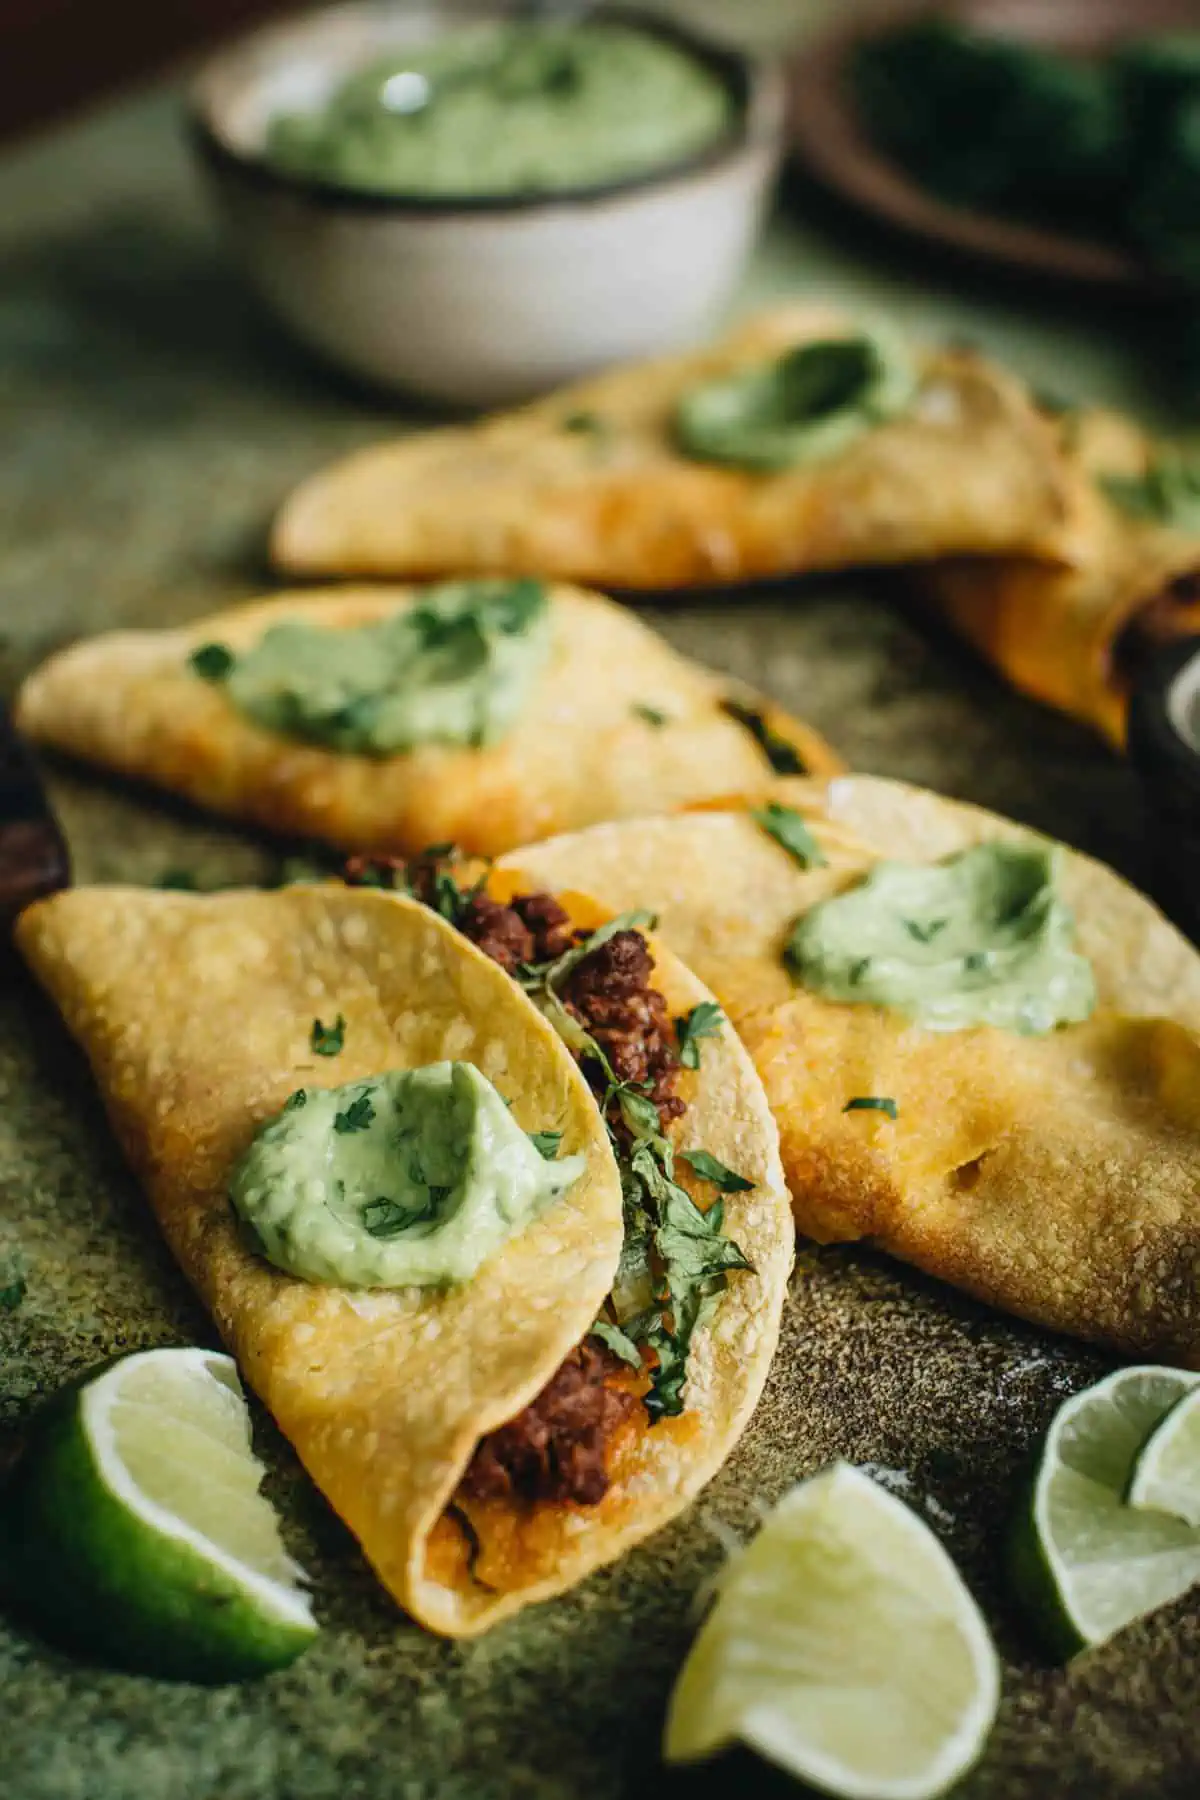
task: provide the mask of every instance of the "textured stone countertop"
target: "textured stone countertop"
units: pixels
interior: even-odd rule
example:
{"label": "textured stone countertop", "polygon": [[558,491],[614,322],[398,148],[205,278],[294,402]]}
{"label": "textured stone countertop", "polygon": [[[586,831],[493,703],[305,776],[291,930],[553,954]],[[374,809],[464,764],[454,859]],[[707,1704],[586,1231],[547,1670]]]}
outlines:
{"label": "textured stone countertop", "polygon": [[[719,1558],[718,1530],[750,1528],[762,1503],[836,1456],[872,1465],[932,1521],[983,1602],[1008,1660],[1002,1716],[985,1762],[961,1790],[966,1800],[1158,1800],[1200,1792],[1200,1617],[1185,1603],[1062,1672],[1040,1663],[1005,1598],[1000,1536],[1027,1458],[1060,1398],[1105,1367],[1102,1359],[1005,1320],[864,1252],[803,1253],[766,1399],[743,1445],[690,1515],[578,1591],[468,1645],[443,1644],[406,1623],[376,1586],[348,1537],[259,1420],[291,1544],[314,1573],[325,1634],[295,1669],[248,1688],[208,1691],[116,1675],[59,1658],[0,1621],[0,1790],[11,1800],[477,1800],[725,1793],[764,1775],[748,1759],[679,1778],[660,1770],[654,1750],[668,1689],[688,1640],[694,1595]],[[172,96],[123,103],[0,164],[0,670],[6,691],[49,648],[101,626],[178,620],[264,586],[264,524],[290,483],[331,456],[387,431],[396,413],[303,359],[260,318],[215,244],[181,144]],[[825,730],[854,766],[913,779],[1008,811],[1139,874],[1143,864],[1141,812],[1130,772],[1085,733],[1010,695],[965,653],[906,618],[886,584],[855,578],[773,595],[644,609],[677,644],[763,687]],[[25,1300],[0,1319],[0,1449],[46,1393],[115,1350],[212,1336],[157,1239],[108,1134],[81,1064],[41,1000],[10,970],[0,998],[0,1269],[24,1275]],[[922,329],[967,331],[1058,391],[1144,403],[1136,315],[1107,317],[1077,298],[1008,293],[994,276],[941,271],[836,219],[801,195],[777,215],[742,302],[793,289],[860,299]],[[264,858],[248,840],[102,780],[58,770],[53,785],[83,879],[153,879],[174,864],[214,878],[256,874]]]}

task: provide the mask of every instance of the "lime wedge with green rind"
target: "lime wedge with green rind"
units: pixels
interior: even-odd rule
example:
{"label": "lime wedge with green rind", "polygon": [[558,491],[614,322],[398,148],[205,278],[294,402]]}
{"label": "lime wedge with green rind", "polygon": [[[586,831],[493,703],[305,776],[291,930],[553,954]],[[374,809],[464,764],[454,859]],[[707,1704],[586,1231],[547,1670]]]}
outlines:
{"label": "lime wedge with green rind", "polygon": [[1010,1573],[1017,1597],[1049,1650],[1063,1657],[1104,1641],[1132,1621],[1179,1596],[1200,1579],[1200,1533],[1181,1518],[1128,1505],[1126,1498],[1140,1454],[1164,1419],[1195,1387],[1200,1375],[1161,1367],[1134,1367],[1121,1370],[1064,1403],[1050,1426],[1035,1479],[1017,1516],[1010,1544]]}
{"label": "lime wedge with green rind", "polygon": [[1136,1460],[1126,1497],[1131,1507],[1168,1513],[1200,1530],[1200,1385],[1195,1386],[1178,1400],[1146,1442]]}
{"label": "lime wedge with green rind", "polygon": [[3,1586],[33,1627],[53,1640],[133,1671],[204,1682],[238,1681],[287,1665],[309,1645],[317,1630],[298,1567],[285,1552],[273,1508],[259,1491],[263,1470],[251,1448],[248,1414],[232,1359],[204,1349],[151,1350],[127,1356],[57,1398],[37,1422],[24,1456],[0,1499]]}
{"label": "lime wedge with green rind", "polygon": [[858,1471],[840,1462],[785,1494],[748,1547],[734,1555],[719,1582],[716,1602],[696,1640],[671,1699],[663,1748],[667,1761],[690,1763],[739,1740],[820,1791],[849,1800],[925,1800],[944,1791],[978,1759],[994,1718],[999,1696],[999,1667],[987,1628],[948,1555],[928,1528],[909,1508]]}

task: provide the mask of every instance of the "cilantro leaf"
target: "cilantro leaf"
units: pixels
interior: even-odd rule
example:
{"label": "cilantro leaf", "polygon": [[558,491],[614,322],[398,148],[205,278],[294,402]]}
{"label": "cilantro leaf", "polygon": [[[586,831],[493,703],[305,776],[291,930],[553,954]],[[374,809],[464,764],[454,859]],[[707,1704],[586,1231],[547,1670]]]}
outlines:
{"label": "cilantro leaf", "polygon": [[236,659],[233,652],[225,645],[215,642],[199,646],[189,657],[189,666],[201,679],[215,683],[223,682],[233,669]]}
{"label": "cilantro leaf", "polygon": [[642,1357],[638,1344],[616,1324],[601,1313],[592,1326],[589,1335],[596,1337],[624,1362],[635,1369],[642,1369]]}
{"label": "cilantro leaf", "polygon": [[722,710],[748,731],[763,752],[772,770],[779,775],[802,775],[808,772],[801,756],[791,743],[772,729],[763,713],[732,698],[722,700]]}
{"label": "cilantro leaf", "polygon": [[827,859],[801,814],[794,808],[773,801],[760,808],[752,811],[751,816],[761,829],[778,842],[804,870],[827,865]]}
{"label": "cilantro leaf", "polygon": [[155,879],[154,887],[166,891],[199,892],[199,884],[194,874],[184,867],[168,867]]}
{"label": "cilantro leaf", "polygon": [[1200,457],[1181,448],[1164,446],[1140,474],[1101,477],[1098,484],[1113,504],[1132,517],[1171,528],[1194,531],[1200,530]]}
{"label": "cilantro leaf", "polygon": [[546,1160],[556,1160],[563,1135],[562,1130],[528,1133],[530,1140],[533,1145]]}
{"label": "cilantro leaf", "polygon": [[375,1119],[375,1109],[368,1094],[364,1091],[354,1099],[348,1108],[335,1114],[334,1123],[334,1131],[340,1134],[347,1134],[362,1130],[366,1130]]}
{"label": "cilantro leaf", "polygon": [[293,1092],[285,1102],[282,1111],[286,1113],[301,1109],[307,1104],[308,1095],[304,1088],[299,1088]]}
{"label": "cilantro leaf", "polygon": [[571,433],[585,435],[603,435],[609,429],[607,421],[600,414],[587,410],[577,410],[566,415],[560,420],[561,429]]}
{"label": "cilantro leaf", "polygon": [[415,1224],[429,1217],[432,1211],[432,1204],[420,1207],[406,1207],[384,1196],[380,1196],[365,1204],[358,1215],[365,1231],[374,1238],[384,1240],[395,1237]]}
{"label": "cilantro leaf", "polygon": [[21,1273],[15,1273],[0,1289],[0,1311],[15,1311],[23,1300],[27,1291],[27,1281]]}
{"label": "cilantro leaf", "polygon": [[898,1104],[893,1098],[876,1096],[860,1096],[849,1099],[843,1108],[843,1114],[858,1111],[879,1111],[894,1121],[898,1115]]}
{"label": "cilantro leaf", "polygon": [[924,943],[930,942],[944,929],[948,922],[946,918],[934,919],[926,922],[905,918],[902,922],[904,927],[917,942]]}
{"label": "cilantro leaf", "polygon": [[678,1157],[689,1165],[698,1176],[714,1185],[723,1193],[743,1192],[752,1190],[756,1184],[731,1169],[706,1150],[698,1148],[689,1150],[679,1150]]}
{"label": "cilantro leaf", "polygon": [[326,1027],[319,1018],[314,1019],[310,1034],[310,1047],[314,1053],[326,1057],[339,1055],[345,1044],[346,1022],[343,1016],[339,1013],[333,1026]]}
{"label": "cilantro leaf", "polygon": [[675,1028],[681,1063],[685,1067],[695,1070],[700,1067],[700,1041],[707,1038],[719,1038],[724,1024],[724,1017],[720,1006],[711,1000],[697,1004],[687,1015],[675,1020]]}
{"label": "cilantro leaf", "polygon": [[634,714],[653,728],[660,729],[666,726],[669,721],[669,716],[658,708],[644,703],[636,702],[631,709]]}

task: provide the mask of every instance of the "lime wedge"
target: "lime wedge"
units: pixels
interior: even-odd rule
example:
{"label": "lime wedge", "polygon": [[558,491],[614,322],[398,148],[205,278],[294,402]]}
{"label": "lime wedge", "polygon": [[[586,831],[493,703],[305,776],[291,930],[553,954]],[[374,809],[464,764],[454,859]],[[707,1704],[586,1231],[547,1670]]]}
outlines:
{"label": "lime wedge", "polygon": [[739,1740],[823,1792],[853,1800],[924,1800],[943,1791],[977,1759],[994,1718],[999,1696],[999,1666],[984,1622],[946,1552],[925,1525],[904,1504],[849,1465],[838,1463],[784,1495],[751,1543],[731,1559],[719,1582],[717,1602],[698,1635],[672,1696],[663,1750],[668,1761],[694,1761]]}
{"label": "lime wedge", "polygon": [[259,1491],[264,1470],[251,1449],[249,1417],[232,1359],[202,1349],[158,1349],[127,1356],[58,1398],[42,1417],[0,1505],[5,1585],[34,1625],[49,1636],[130,1669],[183,1679],[216,1682],[246,1678],[288,1664],[310,1643],[317,1630],[298,1568],[284,1550],[274,1511]]}
{"label": "lime wedge", "polygon": [[1064,1403],[1051,1424],[1031,1493],[1013,1528],[1010,1566],[1017,1594],[1049,1647],[1064,1656],[1103,1641],[1135,1619],[1182,1594],[1200,1579],[1200,1533],[1181,1519],[1125,1503],[1138,1458],[1161,1423],[1200,1380],[1196,1374],[1159,1367],[1124,1368]]}
{"label": "lime wedge", "polygon": [[1136,1461],[1126,1497],[1131,1507],[1169,1513],[1200,1530],[1200,1385],[1194,1385],[1170,1410],[1142,1448]]}

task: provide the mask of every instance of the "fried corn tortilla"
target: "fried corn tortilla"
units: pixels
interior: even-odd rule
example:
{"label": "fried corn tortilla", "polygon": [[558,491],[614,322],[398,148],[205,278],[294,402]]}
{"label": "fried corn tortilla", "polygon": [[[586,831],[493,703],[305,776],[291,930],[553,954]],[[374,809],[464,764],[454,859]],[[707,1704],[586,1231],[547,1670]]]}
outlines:
{"label": "fried corn tortilla", "polygon": [[241,652],[258,643],[271,626],[296,620],[333,630],[380,621],[419,603],[421,589],[370,587],[284,594],[217,613],[181,629],[106,633],[53,657],[25,682],[17,702],[17,723],[32,739],[181,795],[200,806],[283,833],[324,840],[350,850],[410,853],[439,841],[489,855],[533,839],[609,817],[665,811],[759,781],[770,764],[761,742],[765,731],[776,756],[799,770],[828,774],[843,766],[818,734],[753,693],[690,662],[623,608],[594,594],[562,586],[549,591],[550,648],[516,724],[496,743],[480,748],[433,744],[381,758],[336,751],[267,729],[237,709],[220,686],[200,679],[189,666],[189,654],[214,641]]}
{"label": "fried corn tortilla", "polygon": [[1034,551],[1058,527],[1063,504],[1062,479],[1051,431],[1017,382],[976,355],[956,349],[920,353],[918,395],[907,413],[866,433],[836,456],[767,474],[690,460],[676,446],[671,428],[675,407],[694,384],[741,370],[800,345],[856,331],[845,316],[823,307],[789,305],[746,322],[708,348],[612,371],[524,408],[471,426],[433,431],[361,451],[307,480],[286,502],[275,524],[271,548],[278,567],[298,573],[427,576],[453,570],[535,574],[637,590],[705,586],[869,564],[893,564],[951,555]]}
{"label": "fried corn tortilla", "polygon": [[[754,1266],[733,1276],[693,1342],[684,1414],[658,1423],[630,1422],[614,1445],[608,1490],[600,1504],[464,1502],[455,1493],[479,1439],[526,1407],[592,1325],[612,1283],[623,1238],[621,1182],[599,1109],[568,1050],[514,981],[435,913],[397,894],[324,885],[196,897],[127,888],[80,889],[34,905],[18,921],[18,945],[89,1057],[116,1134],[146,1190],[169,1245],[255,1388],[391,1593],[421,1622],[447,1635],[473,1635],[532,1601],[560,1592],[672,1518],[724,1461],[754,1406],[774,1350],[792,1250],[792,1230],[774,1125],[749,1059],[731,1031],[706,1046],[700,1072],[690,1077],[688,1127],[755,1186],[727,1197],[727,1224]],[[249,1249],[229,1206],[230,1174],[256,1130],[300,1086],[329,1086],[447,1058],[473,1062],[513,1103],[513,1115],[525,1130],[561,1129],[561,1153],[586,1152],[587,1174],[459,1286],[385,1291],[322,1286],[284,1274]],[[656,949],[660,985],[672,1008],[687,1010],[707,992],[668,952]],[[346,1024],[342,1052],[328,1061],[310,1050],[311,1021],[341,1013]]]}
{"label": "fried corn tortilla", "polygon": [[1070,475],[1068,511],[1051,559],[955,560],[917,571],[917,590],[1018,688],[1100,730],[1119,748],[1124,746],[1129,688],[1147,647],[1200,632],[1200,509],[1193,528],[1182,529],[1124,511],[1105,491],[1104,480],[1125,481],[1143,474],[1155,454],[1153,445],[1132,422],[1112,413],[1094,412],[1073,417],[1064,428],[1066,460]]}
{"label": "fried corn tortilla", "polygon": [[[1059,882],[1096,979],[1099,1005],[1090,1019],[1035,1038],[987,1027],[941,1033],[921,1028],[891,1008],[830,1002],[796,984],[780,955],[790,928],[816,902],[856,882],[882,857],[927,863],[988,841],[1043,842],[1007,820],[895,782],[848,776],[830,783],[780,782],[768,796],[803,813],[829,863],[805,870],[744,811],[698,812],[633,827],[604,825],[517,853],[522,866],[535,879],[584,889],[609,906],[646,905],[659,912],[661,935],[716,992],[754,1059],[776,1117],[798,1226],[819,1241],[866,1239],[991,1304],[1057,1330],[1189,1366],[1200,1365],[1200,959],[1151,904],[1108,868],[1064,850]],[[844,1108],[862,1095],[892,1097],[898,1113]]]}

